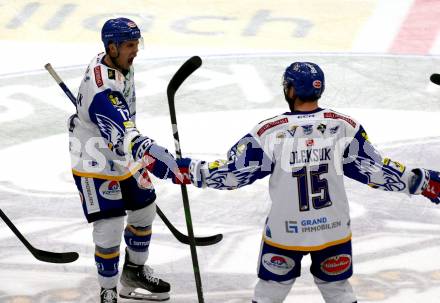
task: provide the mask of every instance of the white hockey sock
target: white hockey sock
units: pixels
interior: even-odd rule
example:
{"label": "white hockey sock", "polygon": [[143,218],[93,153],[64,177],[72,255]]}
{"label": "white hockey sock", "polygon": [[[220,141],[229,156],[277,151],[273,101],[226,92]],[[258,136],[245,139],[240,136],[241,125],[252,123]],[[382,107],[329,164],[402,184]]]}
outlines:
{"label": "white hockey sock", "polygon": [[259,279],[255,287],[254,293],[254,297],[253,301],[260,303],[282,303],[287,296],[295,281],[295,279],[283,282],[267,281]]}
{"label": "white hockey sock", "polygon": [[314,276],[315,283],[318,287],[321,293],[323,298],[326,303],[351,303],[356,302],[356,297],[352,288],[348,280],[345,280],[333,282],[326,282],[315,277]]}

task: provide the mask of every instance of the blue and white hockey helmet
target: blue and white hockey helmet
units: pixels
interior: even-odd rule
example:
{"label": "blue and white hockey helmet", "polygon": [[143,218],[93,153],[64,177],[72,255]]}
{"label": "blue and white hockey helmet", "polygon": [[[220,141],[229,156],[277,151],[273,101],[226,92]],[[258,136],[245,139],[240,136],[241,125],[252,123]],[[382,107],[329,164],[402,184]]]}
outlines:
{"label": "blue and white hockey helmet", "polygon": [[121,18],[110,19],[106,21],[102,28],[101,33],[101,38],[106,50],[111,42],[118,45],[125,41],[141,39],[141,33],[138,27],[135,22],[127,18],[119,17]]}
{"label": "blue and white hockey helmet", "polygon": [[302,100],[318,100],[321,96],[325,88],[325,83],[324,74],[320,67],[316,64],[309,62],[295,62],[286,68],[283,77],[283,83],[284,87],[288,87],[293,86],[296,92],[297,97]]}

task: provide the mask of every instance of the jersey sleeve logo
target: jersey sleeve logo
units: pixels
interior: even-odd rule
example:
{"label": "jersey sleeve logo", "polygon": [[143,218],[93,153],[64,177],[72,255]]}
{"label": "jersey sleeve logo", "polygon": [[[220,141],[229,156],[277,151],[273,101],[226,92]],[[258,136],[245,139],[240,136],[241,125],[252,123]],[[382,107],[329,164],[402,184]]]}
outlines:
{"label": "jersey sleeve logo", "polygon": [[[369,161],[369,159],[359,157],[355,160],[355,164],[359,172],[367,177],[368,185],[374,188],[380,188],[385,191],[403,191],[406,187],[405,183],[401,180],[400,176],[403,172],[405,168],[394,163],[394,168],[390,163],[389,159],[385,159],[383,165],[376,162]],[[396,167],[398,167],[396,171]]]}
{"label": "jersey sleeve logo", "polygon": [[101,67],[99,66],[95,66],[94,69],[95,81],[97,86],[99,87],[103,86],[103,81],[101,73]]}
{"label": "jersey sleeve logo", "polygon": [[260,136],[266,131],[269,129],[282,124],[287,123],[288,123],[288,118],[284,118],[271,122],[267,123],[260,128],[257,132],[257,135]]}
{"label": "jersey sleeve logo", "polygon": [[119,143],[123,141],[124,134],[124,130],[115,122],[109,118],[103,115],[97,114],[96,113],[97,123],[97,124],[103,135],[111,145],[112,147],[119,144]]}
{"label": "jersey sleeve logo", "polygon": [[324,118],[337,119],[341,119],[345,121],[351,125],[354,129],[356,126],[356,122],[355,122],[351,119],[342,115],[337,114],[332,112],[325,112],[324,114]]}

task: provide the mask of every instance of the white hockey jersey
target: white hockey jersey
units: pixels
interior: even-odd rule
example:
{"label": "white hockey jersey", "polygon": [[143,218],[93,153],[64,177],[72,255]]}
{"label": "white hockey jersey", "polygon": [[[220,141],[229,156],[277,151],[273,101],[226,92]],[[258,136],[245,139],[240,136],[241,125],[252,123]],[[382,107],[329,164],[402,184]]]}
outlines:
{"label": "white hockey jersey", "polygon": [[314,251],[349,241],[351,237],[349,206],[344,185],[344,175],[375,188],[384,190],[409,193],[408,184],[413,174],[401,164],[382,157],[369,142],[366,133],[361,125],[350,117],[331,110],[319,108],[311,112],[288,112],[261,122],[231,148],[228,153],[228,159],[207,163],[203,161],[191,161],[190,174],[193,184],[199,187],[207,187],[219,189],[233,189],[250,184],[270,174],[269,191],[272,203],[264,231],[263,238],[269,245],[289,250]]}
{"label": "white hockey jersey", "polygon": [[115,69],[110,68],[102,62],[105,53],[101,53],[94,58],[89,65],[80,86],[77,99],[77,113],[70,118],[68,122],[70,137],[70,150],[73,174],[78,176],[117,180],[123,180],[133,175],[142,165],[135,162],[129,150],[131,142],[139,133],[135,126],[136,104],[136,98],[132,66],[126,75]]}

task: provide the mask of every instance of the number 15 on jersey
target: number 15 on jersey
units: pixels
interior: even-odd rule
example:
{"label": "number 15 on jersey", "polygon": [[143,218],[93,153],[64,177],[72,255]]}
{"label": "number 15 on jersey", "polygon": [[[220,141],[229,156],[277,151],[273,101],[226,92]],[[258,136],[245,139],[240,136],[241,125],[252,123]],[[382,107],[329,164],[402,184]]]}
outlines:
{"label": "number 15 on jersey", "polygon": [[299,207],[300,211],[310,211],[310,205],[311,203],[314,209],[319,209],[331,206],[332,202],[330,198],[327,179],[322,177],[323,174],[328,173],[328,164],[321,164],[317,166],[305,166],[292,172],[292,176],[296,179],[297,183]]}

